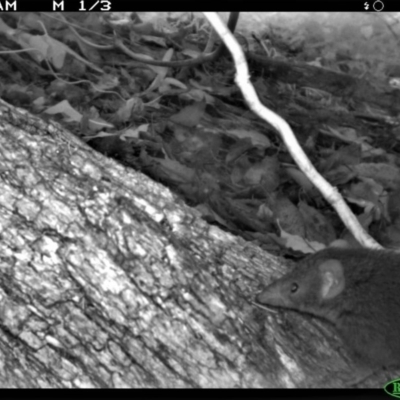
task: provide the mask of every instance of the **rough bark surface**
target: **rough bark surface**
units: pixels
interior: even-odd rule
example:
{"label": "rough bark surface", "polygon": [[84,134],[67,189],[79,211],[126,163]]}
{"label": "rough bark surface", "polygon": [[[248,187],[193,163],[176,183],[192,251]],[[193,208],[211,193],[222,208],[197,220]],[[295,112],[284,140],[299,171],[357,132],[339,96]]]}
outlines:
{"label": "rough bark surface", "polygon": [[314,319],[310,320],[294,312],[274,313],[257,308],[250,303],[261,286],[288,269],[259,248],[202,221],[196,211],[187,207],[167,189],[138,172],[126,168],[96,152],[57,124],[46,122],[0,100],[0,364],[0,387],[287,387],[342,386],[341,373],[348,377],[349,366],[338,350],[340,342],[334,336],[330,327]]}

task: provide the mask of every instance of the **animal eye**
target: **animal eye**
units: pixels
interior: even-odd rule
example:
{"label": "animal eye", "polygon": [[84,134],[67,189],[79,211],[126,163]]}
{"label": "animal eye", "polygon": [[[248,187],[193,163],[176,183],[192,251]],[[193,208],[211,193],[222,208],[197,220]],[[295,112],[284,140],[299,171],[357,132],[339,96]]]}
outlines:
{"label": "animal eye", "polygon": [[291,293],[295,293],[298,289],[299,288],[297,283],[292,283],[291,287],[290,291],[291,289]]}

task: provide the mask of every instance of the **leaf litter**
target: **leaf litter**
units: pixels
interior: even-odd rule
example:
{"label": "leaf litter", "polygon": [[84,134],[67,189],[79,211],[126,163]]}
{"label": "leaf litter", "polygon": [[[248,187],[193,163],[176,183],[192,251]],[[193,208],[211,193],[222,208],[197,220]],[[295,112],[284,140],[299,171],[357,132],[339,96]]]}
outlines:
{"label": "leaf litter", "polygon": [[[186,67],[148,65],[145,60],[184,61],[201,57],[210,35],[209,27],[202,17],[191,13],[85,13],[11,13],[0,16],[0,95],[15,106],[22,106],[34,113],[50,115],[100,152],[161,182],[199,210],[205,219],[249,240],[256,240],[269,251],[297,256],[320,249],[337,240],[357,245],[336,215],[293,162],[274,130],[250,112],[234,82],[235,68],[229,56],[224,56],[215,61]],[[263,104],[287,120],[311,160],[324,177],[340,191],[368,232],[386,247],[397,247],[400,239],[399,107],[400,65],[398,61],[400,25],[395,15],[304,13],[265,13],[264,25],[253,23],[259,16],[241,12],[236,36],[246,52],[251,72],[251,80]],[[255,24],[263,27],[258,33],[251,32]]]}

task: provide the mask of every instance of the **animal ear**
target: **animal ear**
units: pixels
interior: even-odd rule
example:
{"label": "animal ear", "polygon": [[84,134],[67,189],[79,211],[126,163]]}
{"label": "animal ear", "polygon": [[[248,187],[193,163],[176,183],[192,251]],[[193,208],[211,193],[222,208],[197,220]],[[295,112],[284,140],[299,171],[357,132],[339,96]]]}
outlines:
{"label": "animal ear", "polygon": [[322,281],[321,290],[321,297],[325,300],[334,298],[342,292],[345,286],[345,280],[343,271],[343,267],[340,261],[334,259],[326,260],[319,265],[319,269],[321,274]]}

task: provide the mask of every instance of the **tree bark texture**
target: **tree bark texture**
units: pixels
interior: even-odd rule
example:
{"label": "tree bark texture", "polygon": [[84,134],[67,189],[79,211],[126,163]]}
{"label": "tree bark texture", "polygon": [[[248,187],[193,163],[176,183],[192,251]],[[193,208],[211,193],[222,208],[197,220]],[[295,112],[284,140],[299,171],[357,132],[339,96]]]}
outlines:
{"label": "tree bark texture", "polygon": [[340,342],[326,324],[293,312],[275,313],[255,307],[251,302],[260,287],[288,270],[285,266],[253,244],[218,229],[201,220],[197,211],[186,206],[166,188],[140,173],[125,167],[95,151],[55,123],[50,123],[0,101],[0,387],[285,387],[340,386],[340,373],[349,374],[346,356],[337,351]]}

